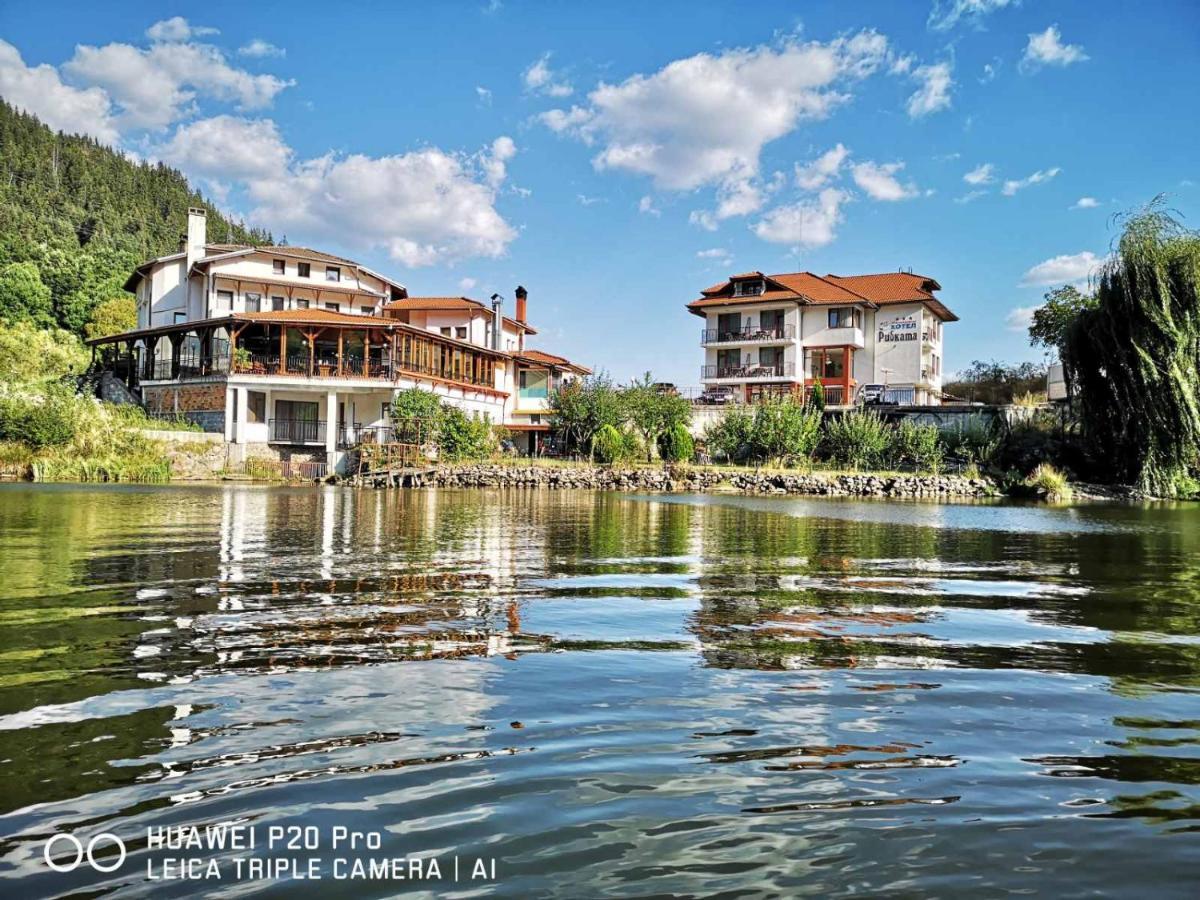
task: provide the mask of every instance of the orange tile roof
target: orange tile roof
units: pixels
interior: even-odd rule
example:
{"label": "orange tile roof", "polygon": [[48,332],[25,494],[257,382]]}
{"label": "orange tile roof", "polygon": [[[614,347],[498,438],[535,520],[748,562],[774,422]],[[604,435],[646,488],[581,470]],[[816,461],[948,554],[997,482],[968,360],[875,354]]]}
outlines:
{"label": "orange tile roof", "polygon": [[846,276],[827,275],[826,278],[839,284],[875,302],[897,302],[915,300],[934,300],[932,291],[940,289],[940,285],[934,280],[926,276],[901,272],[864,275]]}
{"label": "orange tile roof", "polygon": [[566,358],[535,349],[527,349],[514,354],[517,359],[538,364],[543,364],[561,367],[569,367],[590,374],[591,369],[573,362]]}
{"label": "orange tile roof", "polygon": [[246,321],[268,323],[277,322],[324,325],[344,325],[361,326],[365,325],[390,326],[401,324],[394,319],[371,315],[342,313],[323,309],[290,309],[265,311],[256,313],[234,313],[232,318]]}
{"label": "orange tile roof", "polygon": [[[491,315],[491,309],[481,302],[462,296],[455,297],[408,297],[386,303],[385,310],[411,311],[425,311],[466,310],[477,311]],[[504,317],[505,322],[515,327],[522,329],[531,334],[536,334],[537,330],[527,323],[523,323],[508,317]]]}

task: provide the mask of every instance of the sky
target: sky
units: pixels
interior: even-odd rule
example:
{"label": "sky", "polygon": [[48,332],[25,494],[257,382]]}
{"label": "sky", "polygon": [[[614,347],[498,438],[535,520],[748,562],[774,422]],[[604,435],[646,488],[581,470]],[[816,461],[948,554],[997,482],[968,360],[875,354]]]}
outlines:
{"label": "sky", "polygon": [[699,383],[701,321],[683,308],[701,289],[742,271],[856,274],[910,269],[938,280],[943,301],[962,318],[944,330],[949,373],[977,359],[1037,360],[1024,328],[1046,290],[1067,283],[1084,284],[1110,251],[1121,218],[1161,194],[1192,228],[1200,214],[1200,6],[1193,2],[974,1],[546,4],[508,0],[389,4],[231,3],[0,3],[0,95],[61,130],[91,134],[137,158],[180,167],[221,208],[294,243],[345,255],[401,281],[413,296],[503,296],[510,314],[516,285],[527,287],[534,345],[627,379],[646,371],[682,386]]}

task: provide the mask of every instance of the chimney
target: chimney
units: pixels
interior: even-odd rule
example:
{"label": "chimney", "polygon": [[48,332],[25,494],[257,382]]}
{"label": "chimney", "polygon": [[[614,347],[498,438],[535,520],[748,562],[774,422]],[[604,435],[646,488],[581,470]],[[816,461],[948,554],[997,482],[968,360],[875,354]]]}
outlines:
{"label": "chimney", "polygon": [[501,311],[502,303],[502,299],[497,293],[492,296],[492,311],[493,315],[492,330],[492,350],[499,350],[501,347],[501,340],[503,319]]}
{"label": "chimney", "polygon": [[188,208],[186,244],[184,250],[186,254],[187,270],[190,271],[191,266],[205,255],[206,231],[206,212],[204,208]]}
{"label": "chimney", "polygon": [[527,310],[526,306],[527,292],[525,288],[519,285],[515,290],[516,304],[516,320],[522,324],[526,324],[526,316]]}

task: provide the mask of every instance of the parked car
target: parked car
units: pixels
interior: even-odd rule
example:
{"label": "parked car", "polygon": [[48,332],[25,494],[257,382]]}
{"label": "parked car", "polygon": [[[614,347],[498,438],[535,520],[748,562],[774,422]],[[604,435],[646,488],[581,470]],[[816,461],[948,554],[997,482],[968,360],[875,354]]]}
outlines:
{"label": "parked car", "polygon": [[857,396],[857,404],[867,406],[890,405],[898,405],[898,401],[894,398],[889,398],[887,384],[864,384],[859,389]]}
{"label": "parked car", "polygon": [[709,405],[723,405],[733,403],[735,400],[734,390],[730,387],[711,387],[704,390],[700,395],[698,399],[699,403]]}
{"label": "parked car", "polygon": [[654,384],[653,388],[657,393],[665,395],[674,395],[678,394],[678,390],[675,384],[671,383],[660,382]]}

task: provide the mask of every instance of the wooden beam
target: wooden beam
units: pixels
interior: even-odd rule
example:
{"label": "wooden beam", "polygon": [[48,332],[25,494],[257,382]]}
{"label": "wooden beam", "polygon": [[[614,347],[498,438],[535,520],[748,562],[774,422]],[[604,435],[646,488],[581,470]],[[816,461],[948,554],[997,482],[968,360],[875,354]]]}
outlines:
{"label": "wooden beam", "polygon": [[279,351],[280,357],[279,370],[281,374],[287,374],[287,345],[286,340],[287,328],[285,324],[281,324],[280,329],[280,344]]}
{"label": "wooden beam", "polygon": [[337,334],[337,373],[340,378],[343,374],[343,363],[344,341],[343,342],[344,329],[339,328]]}

